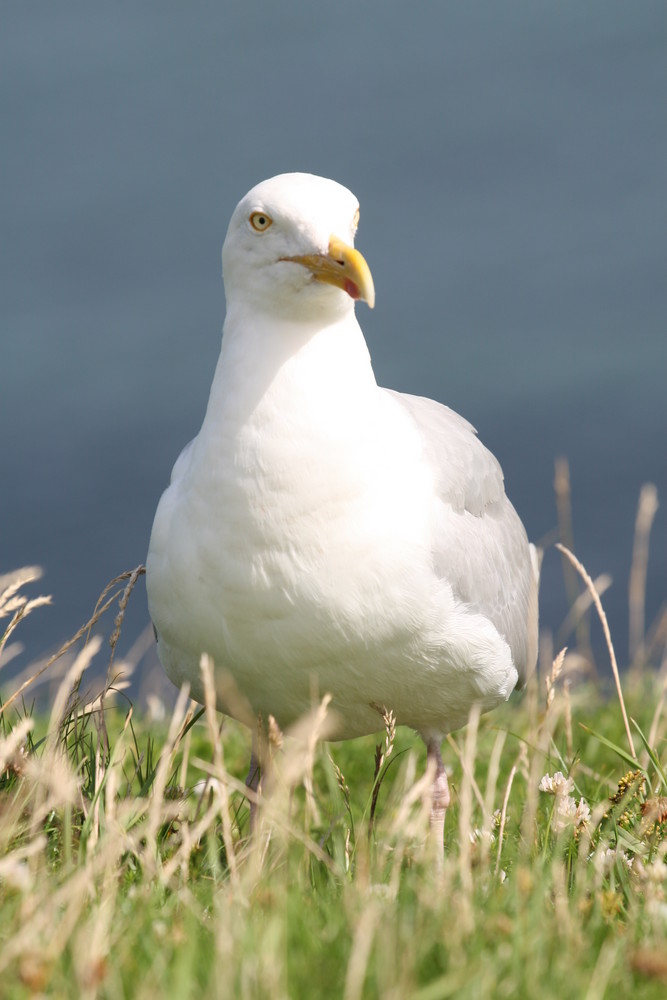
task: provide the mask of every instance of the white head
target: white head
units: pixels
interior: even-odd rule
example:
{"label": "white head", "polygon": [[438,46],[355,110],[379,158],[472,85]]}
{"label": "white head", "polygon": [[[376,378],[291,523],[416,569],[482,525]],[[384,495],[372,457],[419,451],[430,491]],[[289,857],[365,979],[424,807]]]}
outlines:
{"label": "white head", "polygon": [[358,201],[350,191],[332,180],[305,173],[289,173],[276,176],[257,185],[240,201],[231,218],[222,252],[223,272],[228,309],[240,304],[289,319],[308,319],[339,315],[352,309],[355,299],[365,299],[372,308],[374,301],[372,276],[363,257],[353,246],[359,215]]}

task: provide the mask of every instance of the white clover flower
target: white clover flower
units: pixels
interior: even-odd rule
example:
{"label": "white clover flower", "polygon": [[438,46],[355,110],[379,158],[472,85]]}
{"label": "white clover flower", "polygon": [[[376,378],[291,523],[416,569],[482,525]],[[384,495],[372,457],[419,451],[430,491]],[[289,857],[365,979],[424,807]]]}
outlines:
{"label": "white clover flower", "polygon": [[643,861],[636,869],[637,879],[642,888],[648,888],[659,893],[664,898],[665,883],[667,882],[667,867],[661,858],[656,858],[650,862]]}
{"label": "white clover flower", "polygon": [[629,855],[620,848],[614,848],[608,847],[603,850],[599,851],[592,856],[596,870],[604,877],[609,874],[617,861],[620,861],[625,868],[629,871],[633,870],[634,857]]}
{"label": "white clover flower", "polygon": [[572,796],[559,794],[558,793],[556,809],[552,822],[553,831],[557,833],[562,832],[566,827],[571,826],[578,828],[583,825],[590,819],[591,811],[585,799],[581,798],[578,804]]}
{"label": "white clover flower", "polygon": [[590,819],[591,815],[591,811],[585,799],[582,797],[577,805],[574,818],[575,825],[580,826],[586,824]]}
{"label": "white clover flower", "polygon": [[495,843],[495,836],[491,831],[475,828],[470,830],[468,835],[471,845],[475,845],[482,842],[486,842],[487,844],[491,844]]}
{"label": "white clover flower", "polygon": [[566,778],[561,771],[556,771],[553,776],[546,774],[542,777],[538,787],[540,791],[559,796],[567,796],[574,786],[574,781],[571,777]]}
{"label": "white clover flower", "polygon": [[560,833],[569,826],[573,825],[576,811],[576,800],[570,796],[559,795],[557,799],[557,806],[552,821],[552,828],[555,833]]}
{"label": "white clover flower", "polygon": [[560,833],[570,825],[576,829],[589,822],[591,815],[591,811],[589,805],[583,797],[577,802],[570,794],[574,787],[574,780],[570,777],[566,778],[560,770],[551,775],[546,773],[539,782],[539,791],[556,796],[556,805],[552,821],[552,828],[555,833]]}
{"label": "white clover flower", "polygon": [[667,921],[667,867],[661,858],[656,858],[651,862],[643,861],[636,866],[633,873],[644,899],[647,913],[654,917]]}

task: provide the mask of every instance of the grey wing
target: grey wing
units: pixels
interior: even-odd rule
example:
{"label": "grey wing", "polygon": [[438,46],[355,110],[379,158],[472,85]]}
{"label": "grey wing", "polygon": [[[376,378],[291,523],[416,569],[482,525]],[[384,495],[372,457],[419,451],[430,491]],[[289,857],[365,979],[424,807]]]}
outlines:
{"label": "grey wing", "polygon": [[434,567],[438,576],[448,580],[457,599],[488,618],[508,643],[522,684],[535,664],[537,653],[538,621],[538,560],[536,548],[529,544],[523,524],[505,493],[502,470],[496,459],[479,440],[472,425],[449,408],[431,399],[385,390],[410,414],[421,434],[425,457],[434,470],[438,495],[433,544]]}

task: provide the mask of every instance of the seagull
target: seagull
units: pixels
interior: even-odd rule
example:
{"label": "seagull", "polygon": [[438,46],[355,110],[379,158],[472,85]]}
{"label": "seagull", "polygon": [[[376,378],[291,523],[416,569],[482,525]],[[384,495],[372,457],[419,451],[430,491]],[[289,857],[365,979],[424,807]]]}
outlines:
{"label": "seagull", "polygon": [[[305,173],[286,173],[257,184],[240,202],[231,217],[221,256],[227,308],[220,354],[201,431],[179,456],[155,515],[146,567],[148,600],[162,665],[173,683],[189,684],[192,698],[206,700],[199,662],[205,653],[213,660],[216,679],[229,678],[254,714],[288,727],[311,710],[314,692],[331,695],[334,740],[356,737],[382,729],[379,705],[422,736],[433,776],[430,800],[432,833],[442,849],[449,788],[440,745],[447,734],[465,725],[473,704],[487,712],[506,700],[534,667],[537,652],[538,560],[520,519],[506,495],[500,466],[465,419],[437,401],[378,387],[355,309],[357,300],[374,307],[374,284],[367,261],[353,245],[359,219],[358,199],[339,182]],[[238,701],[219,692],[218,707],[238,717]],[[254,750],[247,785],[256,790],[257,761]]]}

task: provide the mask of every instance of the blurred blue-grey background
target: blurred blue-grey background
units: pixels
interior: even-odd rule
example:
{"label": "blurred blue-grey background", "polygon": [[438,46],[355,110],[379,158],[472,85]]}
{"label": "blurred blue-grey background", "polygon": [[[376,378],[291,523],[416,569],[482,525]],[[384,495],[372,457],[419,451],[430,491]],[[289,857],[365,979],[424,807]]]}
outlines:
{"label": "blurred blue-grey background", "polygon": [[[667,238],[667,8],[662,0],[631,3],[608,0],[474,0],[408,4],[403,0],[337,0],[337,4],[244,0],[97,4],[38,0],[4,6],[0,42],[1,157],[0,573],[31,562],[45,566],[40,590],[54,593],[54,606],[37,611],[20,633],[29,658],[54,647],[87,618],[106,580],[144,560],[155,505],[179,450],[198,430],[219,348],[224,309],[219,253],[230,213],[250,185],[282,170],[306,170],[335,178],[355,191],[362,205],[358,243],[374,271],[377,309],[358,308],[380,383],[443,400],[469,418],[504,467],[507,489],[535,541],[549,536],[557,522],[553,494],[554,458],[563,454],[570,462],[577,552],[593,575],[609,571],[615,580],[604,600],[622,661],[627,644],[627,586],[637,497],[644,481],[655,482],[663,502],[653,529],[647,595],[648,622],[667,596],[667,284],[665,273]],[[545,560],[541,604],[543,625],[557,629],[566,610],[559,558],[551,549]],[[147,623],[145,596],[137,590],[126,625],[126,644]]]}

